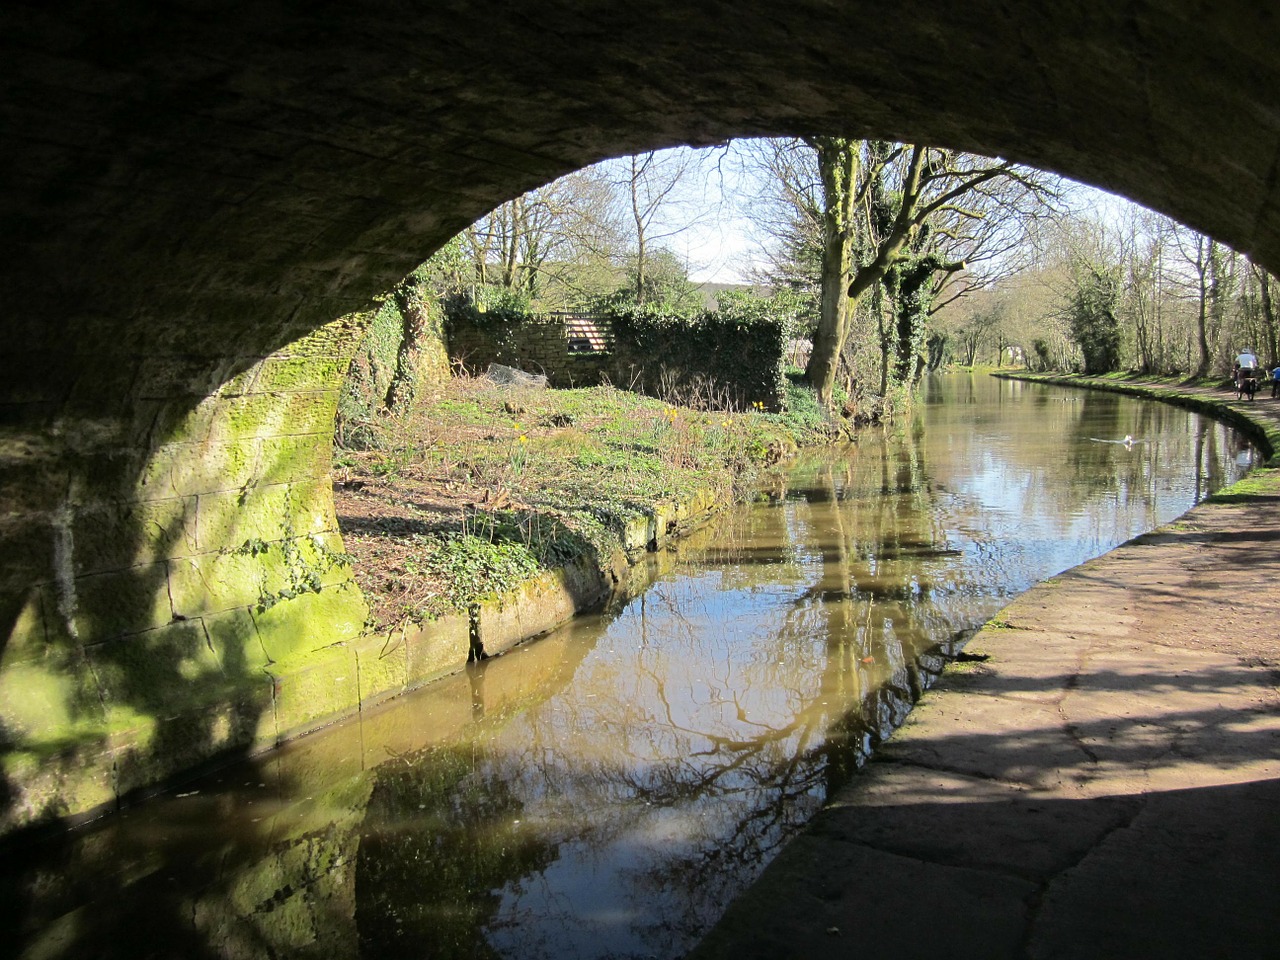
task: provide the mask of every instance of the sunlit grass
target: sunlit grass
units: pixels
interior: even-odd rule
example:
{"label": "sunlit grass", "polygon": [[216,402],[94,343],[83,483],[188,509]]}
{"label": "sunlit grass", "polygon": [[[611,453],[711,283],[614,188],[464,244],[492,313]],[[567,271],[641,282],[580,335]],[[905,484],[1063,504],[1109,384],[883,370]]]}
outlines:
{"label": "sunlit grass", "polygon": [[377,626],[441,616],[587,551],[605,559],[621,549],[625,524],[653,512],[656,504],[688,502],[701,495],[723,505],[744,497],[764,472],[806,443],[829,438],[833,431],[807,390],[793,386],[787,413],[696,409],[607,387],[560,390],[500,386],[483,379],[458,378],[402,416],[372,425],[370,450],[338,452],[334,462],[346,548],[356,556],[356,577],[371,601]]}

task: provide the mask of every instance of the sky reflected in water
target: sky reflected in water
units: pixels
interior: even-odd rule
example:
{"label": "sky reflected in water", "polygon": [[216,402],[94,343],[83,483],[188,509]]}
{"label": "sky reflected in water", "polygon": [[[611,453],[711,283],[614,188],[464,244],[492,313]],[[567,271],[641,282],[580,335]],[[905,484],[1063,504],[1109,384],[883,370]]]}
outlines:
{"label": "sky reflected in water", "polygon": [[352,721],[82,832],[13,871],[4,890],[26,911],[20,925],[31,956],[242,955],[353,957],[676,957],[685,952],[902,717],[968,635],[1019,591],[1174,517],[1242,471],[1251,454],[1227,429],[1188,412],[1116,396],[954,375],[930,383],[917,418],[905,426],[866,431],[855,444],[807,456],[754,503],[651,560],[657,581],[644,595]]}

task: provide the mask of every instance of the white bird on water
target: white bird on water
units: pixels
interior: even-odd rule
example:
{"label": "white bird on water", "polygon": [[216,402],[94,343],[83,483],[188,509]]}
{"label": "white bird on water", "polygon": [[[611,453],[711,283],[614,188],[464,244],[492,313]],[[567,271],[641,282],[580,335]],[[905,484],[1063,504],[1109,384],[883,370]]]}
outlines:
{"label": "white bird on water", "polygon": [[1124,438],[1119,440],[1110,440],[1090,437],[1089,439],[1094,442],[1112,443],[1124,445],[1127,449],[1131,449],[1135,445],[1147,443],[1147,440],[1134,438],[1127,433]]}

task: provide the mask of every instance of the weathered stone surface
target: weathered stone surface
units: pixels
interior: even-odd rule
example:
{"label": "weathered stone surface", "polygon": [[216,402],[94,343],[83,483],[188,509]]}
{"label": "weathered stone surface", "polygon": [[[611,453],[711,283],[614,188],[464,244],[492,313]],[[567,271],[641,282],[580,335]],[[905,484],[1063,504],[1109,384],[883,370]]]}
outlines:
{"label": "weathered stone surface", "polygon": [[8,735],[34,749],[47,752],[78,742],[100,730],[104,717],[95,678],[83,653],[73,645],[44,642],[43,625],[39,625],[39,640],[35,641],[29,613],[25,611],[19,622],[18,641],[7,646],[0,655],[0,724]]}
{"label": "weathered stone surface", "polygon": [[265,556],[244,553],[206,554],[169,561],[169,586],[173,612],[184,619],[238,608],[247,609],[285,587],[289,583],[279,551],[269,551]]}
{"label": "weathered stone surface", "polygon": [[212,551],[222,548],[235,550],[252,541],[275,541],[299,534],[318,533],[335,529],[327,525],[331,510],[330,483],[326,480],[290,484],[260,484],[252,490],[253,506],[246,510],[248,496],[245,491],[221,491],[200,495],[196,522],[198,543]]}
{"label": "weathered stone surface", "polygon": [[202,618],[209,644],[218,659],[224,674],[232,683],[237,683],[239,678],[256,678],[262,675],[269,662],[252,615],[248,609],[234,609],[222,613],[206,614]]}
{"label": "weathered stone surface", "polygon": [[[331,7],[322,18],[267,0],[220,19],[199,4],[167,9],[124,0],[105,13],[93,4],[0,7],[0,129],[5,177],[0,178],[0,254],[7,300],[0,367],[0,643],[12,633],[31,589],[59,583],[57,611],[86,644],[164,625],[167,563],[191,556],[189,501],[245,493],[243,524],[214,508],[200,554],[240,545],[205,541],[271,526],[272,496],[254,497],[254,487],[325,478],[339,374],[361,329],[355,315],[461,228],[500,202],[602,157],[679,143],[713,143],[737,135],[824,133],[900,137],[1010,157],[1085,179],[1176,216],[1280,270],[1280,114],[1279,23],[1265,4],[1231,2],[1207,12],[1186,2],[1048,5],[971,4],[892,8],[856,2],[595,4],[550,0],[533,17],[452,1],[406,17],[400,8]],[[266,643],[290,651],[343,638],[352,618],[308,622],[304,605],[280,607],[257,625]],[[282,640],[293,609],[311,640]],[[83,568],[68,567],[61,532],[69,528]],[[109,504],[168,503],[111,517]],[[314,511],[332,531],[331,508]],[[188,591],[182,604],[207,611]]]}
{"label": "weathered stone surface", "polygon": [[446,674],[460,669],[466,664],[470,646],[470,618],[465,614],[459,614],[409,628],[405,631],[404,640],[408,648],[407,682],[410,687],[418,686]]}
{"label": "weathered stone surface", "polygon": [[293,534],[293,489],[287,484],[270,484],[253,489],[253,509],[245,509],[247,497],[243,490],[227,490],[201,495],[197,521],[198,543],[209,545],[210,551],[221,548],[236,550],[253,541],[281,540]]}
{"label": "weathered stone surface", "polygon": [[272,437],[282,435],[323,434],[331,431],[337,396],[332,392],[313,391],[304,393],[255,393],[229,398],[222,401],[209,435],[214,441],[223,442],[249,437]]}
{"label": "weathered stone surface", "polygon": [[346,642],[361,634],[368,611],[367,604],[352,582],[346,581],[341,584],[281,601],[262,611],[254,610],[253,618],[266,653],[275,662],[285,661],[297,655],[311,652],[334,642],[334,637]]}
{"label": "weathered stone surface", "polygon": [[68,546],[75,572],[79,574],[118,571],[163,560],[168,557],[196,552],[198,548],[196,530],[198,515],[196,497],[136,501],[116,501],[89,505],[74,512],[70,518]]}
{"label": "weathered stone surface", "polygon": [[405,693],[408,683],[408,645],[400,635],[365,635],[354,642],[358,667],[360,703],[362,707],[374,705],[382,700]]}
{"label": "weathered stone surface", "polygon": [[102,741],[101,749],[90,756],[93,767],[83,771],[89,778],[100,765],[111,771],[112,788],[118,796],[155,784],[227,752],[275,741],[271,681],[261,669],[253,670],[230,653],[226,623],[219,628],[220,649],[213,648],[202,620],[179,621],[142,633],[87,647],[86,658],[92,670],[90,700],[101,716],[93,723],[80,722],[84,738],[96,732]]}
{"label": "weathered stone surface", "polygon": [[140,480],[141,492],[157,499],[186,496],[214,491],[238,491],[251,486],[256,479],[259,443],[251,438],[219,443],[178,443],[165,445],[156,450],[145,467]]}
{"label": "weathered stone surface", "polygon": [[354,711],[359,704],[358,665],[354,646],[346,642],[296,655],[287,660],[274,663],[267,669],[274,679],[274,704],[277,739],[283,740],[315,729]]}
{"label": "weathered stone surface", "polygon": [[107,640],[123,634],[140,633],[169,622],[173,619],[168,590],[168,566],[163,563],[152,563],[117,571],[80,577],[74,580],[74,594],[62,601],[69,610],[74,636],[83,643]]}
{"label": "weathered stone surface", "polygon": [[241,358],[226,358],[214,355],[218,362],[211,365],[209,356],[165,355],[149,355],[142,359],[132,388],[134,395],[140,399],[169,400],[176,397],[189,396],[202,399],[216,393],[227,395],[243,392],[244,385],[253,379],[241,371],[243,364]]}
{"label": "weathered stone surface", "polygon": [[216,758],[271,745],[275,742],[276,729],[273,708],[273,684],[269,677],[263,675],[234,689],[223,688],[224,697],[211,703],[183,703],[179,713],[161,717],[139,714],[114,716],[109,741],[110,755],[114,765],[114,789],[121,798],[183,775]]}
{"label": "weathered stone surface", "polygon": [[[312,435],[263,438],[259,444],[259,465],[261,482],[269,484],[288,483],[328,477],[332,458],[331,433],[327,432],[322,436]],[[329,502],[328,509],[332,514],[332,506]]]}
{"label": "weathered stone surface", "polygon": [[0,814],[0,832],[6,833],[46,821],[69,820],[114,806],[116,799],[111,753],[103,737],[81,740],[54,751],[24,748],[6,751],[0,758],[0,774],[9,785],[12,792]]}
{"label": "weathered stone surface", "polygon": [[257,367],[257,376],[253,384],[253,391],[271,393],[324,391],[343,377],[349,361],[338,357],[321,357],[317,358],[294,356],[267,358]]}
{"label": "weathered stone surface", "polygon": [[485,655],[496,655],[527,639],[547,632],[569,620],[574,614],[607,595],[608,589],[600,580],[592,564],[579,563],[540,575],[495,599],[481,603],[475,617],[478,638]]}

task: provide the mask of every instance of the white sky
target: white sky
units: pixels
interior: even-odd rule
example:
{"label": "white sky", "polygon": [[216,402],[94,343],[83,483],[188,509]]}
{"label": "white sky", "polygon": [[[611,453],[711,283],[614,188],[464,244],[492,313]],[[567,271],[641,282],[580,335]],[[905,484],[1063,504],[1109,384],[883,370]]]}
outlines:
{"label": "white sky", "polygon": [[[699,151],[707,156],[702,176],[688,178],[671,204],[668,216],[659,223],[659,232],[674,234],[661,242],[686,262],[691,280],[698,282],[738,283],[747,281],[752,265],[763,261],[762,248],[757,229],[744,212],[762,188],[753,170],[731,143],[727,148],[707,148]],[[1092,213],[1104,220],[1117,221],[1130,201],[1087,185],[1072,183],[1069,205],[1082,213]],[[691,148],[674,148],[688,153]]]}

